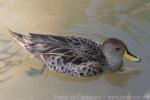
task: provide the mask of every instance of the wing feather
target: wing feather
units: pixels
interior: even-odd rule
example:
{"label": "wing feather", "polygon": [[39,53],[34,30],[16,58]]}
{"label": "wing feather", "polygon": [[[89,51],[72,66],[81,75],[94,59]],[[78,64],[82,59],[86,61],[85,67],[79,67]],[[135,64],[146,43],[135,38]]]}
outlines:
{"label": "wing feather", "polygon": [[95,61],[102,61],[99,58],[103,53],[99,45],[96,43],[88,39],[77,37],[71,36],[67,37],[59,36],[45,35],[30,33],[30,38],[32,42],[33,43],[29,45],[30,50],[32,50],[32,52],[37,52],[41,54],[48,54],[49,56],[52,55],[60,56],[63,59],[64,63],[68,63],[79,64],[87,62],[92,60]]}

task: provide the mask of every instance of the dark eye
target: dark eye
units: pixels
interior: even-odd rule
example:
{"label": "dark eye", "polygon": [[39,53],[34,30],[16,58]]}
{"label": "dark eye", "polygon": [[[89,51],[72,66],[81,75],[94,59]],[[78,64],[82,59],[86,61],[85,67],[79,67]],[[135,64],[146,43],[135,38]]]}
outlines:
{"label": "dark eye", "polygon": [[116,51],[119,51],[120,49],[121,48],[116,48]]}

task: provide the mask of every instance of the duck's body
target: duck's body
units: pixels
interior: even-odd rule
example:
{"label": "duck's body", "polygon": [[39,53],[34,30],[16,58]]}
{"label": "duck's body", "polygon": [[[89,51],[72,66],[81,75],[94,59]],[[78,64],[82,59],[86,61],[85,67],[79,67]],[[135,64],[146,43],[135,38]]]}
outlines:
{"label": "duck's body", "polygon": [[[93,76],[99,74],[103,72],[110,71],[115,71],[120,69],[122,65],[122,59],[116,62],[117,61],[109,59],[109,56],[107,56],[107,52],[105,53],[103,46],[98,44],[95,42],[89,39],[88,39],[72,36],[65,37],[59,36],[46,35],[30,33],[30,35],[28,36],[23,35],[10,31],[10,32],[13,36],[20,44],[37,57],[41,59],[47,66],[50,70],[53,70],[59,73],[62,73],[67,75],[76,76]],[[113,66],[110,65],[112,64]]]}

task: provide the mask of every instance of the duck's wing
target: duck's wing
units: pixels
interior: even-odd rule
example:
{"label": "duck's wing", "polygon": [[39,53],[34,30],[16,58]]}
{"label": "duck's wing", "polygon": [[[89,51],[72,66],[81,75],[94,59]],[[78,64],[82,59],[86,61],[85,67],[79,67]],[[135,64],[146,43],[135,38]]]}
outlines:
{"label": "duck's wing", "polygon": [[77,64],[85,63],[90,61],[91,62],[97,62],[102,65],[104,65],[108,62],[107,61],[105,57],[101,46],[95,42],[92,41],[92,40],[79,37],[71,36],[66,37],[60,36],[45,35],[41,34],[30,33],[29,32],[30,36],[23,35],[9,30],[10,33],[14,38],[20,44],[29,51],[34,54],[38,57],[43,57],[45,61],[48,61],[52,56],[56,56],[62,59],[64,63],[68,63]]}
{"label": "duck's wing", "polygon": [[52,56],[50,55],[53,55],[61,57],[65,63],[69,62],[67,63],[79,64],[84,63],[90,61],[98,61],[102,62],[105,61],[105,57],[101,48],[98,44],[88,39],[77,37],[72,36],[66,37],[59,36],[45,35],[30,33],[30,41],[32,41],[32,44],[28,45],[28,48],[31,52],[36,53],[36,52],[42,54],[45,60],[50,59],[48,58]]}

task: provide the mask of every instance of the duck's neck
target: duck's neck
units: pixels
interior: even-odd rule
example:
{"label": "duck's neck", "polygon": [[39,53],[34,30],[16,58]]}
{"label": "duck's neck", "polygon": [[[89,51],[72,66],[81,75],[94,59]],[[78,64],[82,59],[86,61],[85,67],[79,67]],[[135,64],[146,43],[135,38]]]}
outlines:
{"label": "duck's neck", "polygon": [[107,69],[111,71],[116,71],[121,68],[123,63],[122,58],[119,58],[115,56],[111,56],[107,54],[105,54],[107,60],[108,66],[107,64]]}

